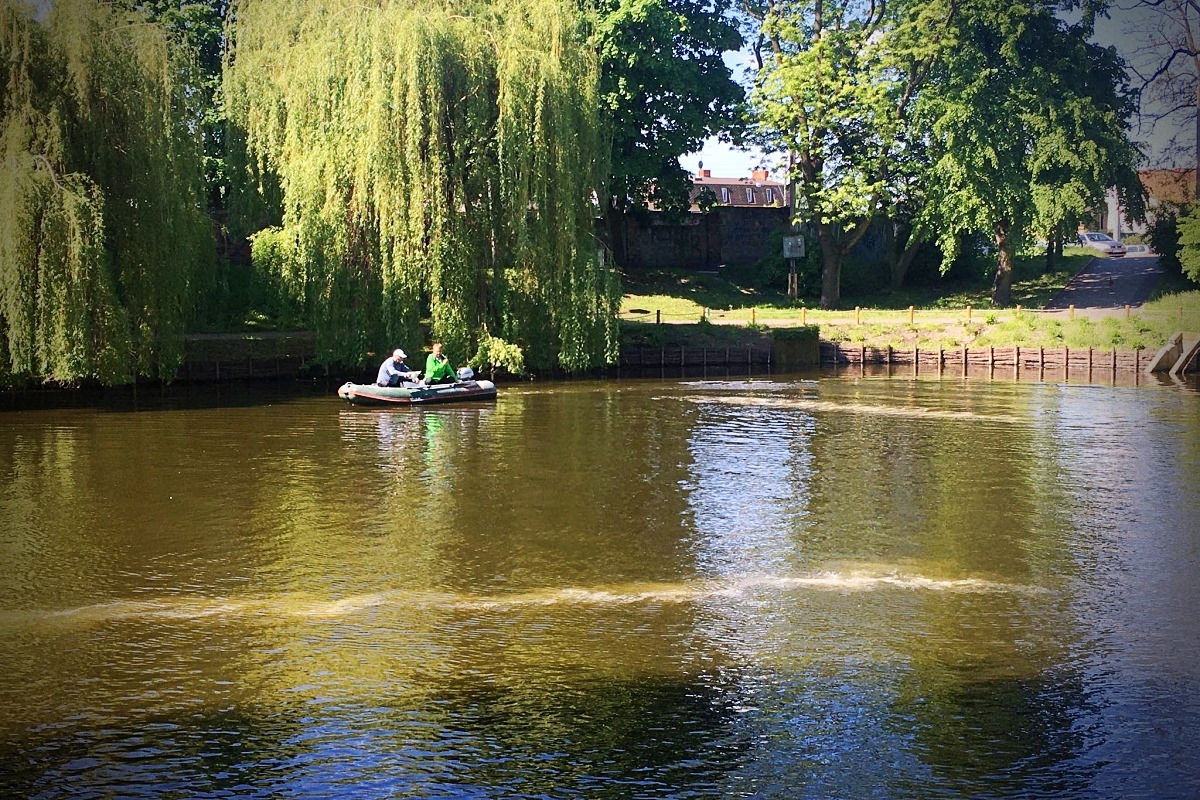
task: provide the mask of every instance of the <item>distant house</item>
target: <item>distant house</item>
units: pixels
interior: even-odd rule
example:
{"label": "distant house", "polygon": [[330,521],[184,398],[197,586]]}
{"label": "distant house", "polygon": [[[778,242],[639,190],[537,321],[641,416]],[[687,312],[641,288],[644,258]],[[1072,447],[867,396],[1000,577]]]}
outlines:
{"label": "distant house", "polygon": [[[1149,223],[1153,221],[1156,210],[1165,204],[1177,206],[1192,202],[1196,199],[1196,168],[1191,168],[1141,169],[1138,174],[1147,195],[1147,215]],[[1106,213],[1101,221],[1103,229],[1115,233],[1117,239],[1129,234],[1144,234],[1149,227],[1143,223],[1132,223],[1124,218],[1115,190],[1110,189],[1106,198]]]}
{"label": "distant house", "polygon": [[[623,222],[618,245],[614,247],[624,267],[632,269],[674,268],[712,270],[725,266],[753,264],[772,254],[778,246],[777,234],[789,228],[790,216],[784,183],[770,179],[766,169],[754,170],[749,178],[714,178],[709,170],[701,169],[690,194],[691,212],[683,215],[664,214],[651,203],[648,214],[629,215]],[[711,191],[712,208],[706,212],[701,210],[701,195]]]}
{"label": "distant house", "polygon": [[717,206],[779,208],[787,206],[786,187],[782,182],[770,179],[768,171],[764,169],[753,170],[749,178],[713,177],[710,169],[701,169],[699,175],[693,178],[694,185],[691,196],[693,210],[699,210],[698,200],[705,191],[711,191]]}

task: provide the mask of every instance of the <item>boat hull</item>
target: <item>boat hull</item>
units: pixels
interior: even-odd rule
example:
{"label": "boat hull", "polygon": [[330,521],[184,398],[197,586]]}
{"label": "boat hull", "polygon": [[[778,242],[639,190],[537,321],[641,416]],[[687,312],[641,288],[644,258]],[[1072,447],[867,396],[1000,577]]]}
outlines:
{"label": "boat hull", "polygon": [[432,386],[382,387],[372,384],[345,383],[338,390],[339,397],[354,405],[369,406],[407,406],[490,400],[496,397],[496,386],[489,380],[471,380]]}

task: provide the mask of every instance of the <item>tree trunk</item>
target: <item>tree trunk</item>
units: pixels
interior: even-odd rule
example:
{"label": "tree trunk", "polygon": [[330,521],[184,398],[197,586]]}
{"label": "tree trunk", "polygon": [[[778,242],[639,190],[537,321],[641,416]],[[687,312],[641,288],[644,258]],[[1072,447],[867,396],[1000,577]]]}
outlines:
{"label": "tree trunk", "polygon": [[995,241],[998,249],[997,268],[992,290],[991,300],[993,306],[1003,307],[1011,305],[1012,296],[1011,289],[1014,261],[1011,242],[1009,238],[1009,223],[1006,219],[995,224]]}
{"label": "tree trunk", "polygon": [[884,253],[889,269],[891,287],[896,290],[903,281],[903,273],[897,274],[901,269],[898,248],[898,238],[897,225],[891,218],[886,218],[883,226],[884,238]]}
{"label": "tree trunk", "polygon": [[841,250],[838,242],[834,240],[831,229],[826,225],[818,225],[817,229],[818,239],[822,252],[822,288],[820,302],[821,308],[829,310],[837,308],[840,298],[840,282]]}
{"label": "tree trunk", "polygon": [[911,231],[903,249],[897,254],[895,262],[891,266],[891,283],[892,289],[897,290],[901,289],[906,278],[907,272],[919,251],[924,240],[923,228],[916,228]]}
{"label": "tree trunk", "polygon": [[627,216],[622,209],[610,204],[606,218],[606,226],[608,237],[608,245],[614,264],[620,268],[627,268],[628,245]]}

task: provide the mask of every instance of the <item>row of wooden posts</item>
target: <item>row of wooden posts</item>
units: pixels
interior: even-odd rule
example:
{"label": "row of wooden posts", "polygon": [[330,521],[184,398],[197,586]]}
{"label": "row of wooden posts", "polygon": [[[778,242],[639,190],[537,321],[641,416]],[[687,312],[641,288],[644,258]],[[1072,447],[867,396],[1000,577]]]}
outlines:
{"label": "row of wooden posts", "polygon": [[1115,378],[1118,374],[1141,375],[1153,357],[1141,348],[1130,350],[1061,347],[1055,348],[1021,346],[941,349],[895,349],[891,347],[877,348],[858,344],[821,342],[821,364],[846,365],[865,364],[912,365],[914,375],[925,369],[938,374],[957,371],[966,376],[974,370],[987,370],[991,375],[998,369],[1010,370],[1015,378],[1033,371],[1041,378],[1049,371],[1062,374],[1067,380],[1071,374],[1086,374],[1090,381],[1097,373]]}

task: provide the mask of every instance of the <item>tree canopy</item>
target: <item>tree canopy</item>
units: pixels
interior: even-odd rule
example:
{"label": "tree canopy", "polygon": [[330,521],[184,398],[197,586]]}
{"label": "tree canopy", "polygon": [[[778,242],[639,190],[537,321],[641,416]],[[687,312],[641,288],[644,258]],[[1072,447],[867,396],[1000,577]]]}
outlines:
{"label": "tree canopy", "polygon": [[202,153],[187,122],[195,112],[180,76],[185,68],[165,32],[139,15],[93,0],[57,0],[42,22],[31,7],[11,0],[0,0],[0,162],[0,266],[0,374],[62,382],[93,379],[117,384],[140,375],[171,376],[181,357],[183,331],[190,312],[192,283],[212,262],[212,232],[202,208]]}
{"label": "tree canopy", "polygon": [[769,147],[787,155],[789,176],[795,187],[796,220],[814,231],[823,257],[821,307],[835,308],[840,298],[840,272],[843,258],[865,233],[877,213],[892,204],[901,191],[893,168],[905,160],[909,115],[933,59],[946,47],[945,30],[956,5],[952,2],[857,3],[850,0],[748,0],[743,5],[759,31],[760,64],[754,95],[760,134]]}
{"label": "tree canopy", "polygon": [[230,116],[246,129],[250,151],[281,180],[284,207],[282,224],[254,236],[255,263],[276,273],[318,335],[323,357],[350,363],[399,343],[420,342],[420,321],[428,313],[433,335],[460,356],[495,336],[522,345],[529,365],[581,369],[609,361],[616,353],[616,279],[595,239],[594,226],[607,169],[597,93],[599,67],[579,5],[565,0],[478,0],[469,3],[411,0],[364,5],[350,0],[242,0],[232,7],[236,21],[225,75]]}
{"label": "tree canopy", "polygon": [[986,230],[993,238],[998,257],[992,299],[996,305],[1009,305],[1014,252],[1029,230],[1039,226],[1046,232],[1063,222],[1076,222],[1090,210],[1103,206],[1106,188],[1116,185],[1131,215],[1139,215],[1144,204],[1135,169],[1140,155],[1127,138],[1127,124],[1136,102],[1127,85],[1122,62],[1113,50],[1090,43],[1087,25],[1069,25],[1041,4],[1015,5],[997,0],[963,1],[952,32],[959,46],[943,50],[913,116],[931,144],[926,212],[948,262],[955,255],[962,233]]}
{"label": "tree canopy", "polygon": [[599,93],[611,131],[611,201],[618,210],[651,202],[662,208],[687,208],[692,182],[677,160],[681,155],[699,150],[705,138],[737,131],[744,111],[744,89],[733,80],[722,53],[739,49],[743,40],[728,13],[729,0],[598,0],[592,45],[598,51],[601,71]]}

